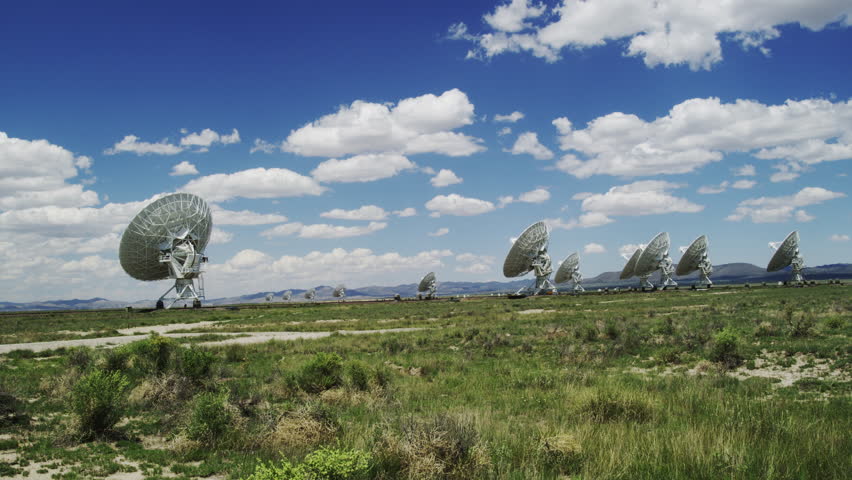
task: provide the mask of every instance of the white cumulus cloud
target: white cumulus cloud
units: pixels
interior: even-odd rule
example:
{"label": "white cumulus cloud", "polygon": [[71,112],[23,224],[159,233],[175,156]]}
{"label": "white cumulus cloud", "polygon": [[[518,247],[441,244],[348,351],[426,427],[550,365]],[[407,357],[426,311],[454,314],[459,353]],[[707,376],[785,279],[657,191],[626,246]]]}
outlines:
{"label": "white cumulus cloud", "polygon": [[603,245],[596,243],[592,242],[585,245],[583,252],[586,254],[592,254],[605,253],[606,249]]}
{"label": "white cumulus cloud", "polygon": [[563,0],[548,10],[545,5],[526,0],[513,0],[499,5],[493,11],[482,16],[489,29],[483,33],[470,33],[464,23],[458,23],[450,26],[450,38],[471,42],[473,46],[466,57],[485,59],[508,52],[526,52],[550,62],[557,61],[564,50],[579,50],[614,43],[625,45],[625,55],[642,58],[647,67],[686,65],[692,70],[709,69],[723,59],[722,42],[736,44],[745,49],[756,49],[766,56],[771,53],[766,43],[781,36],[780,26],[795,24],[816,32],[832,24],[848,28],[852,14],[852,8],[846,0],[813,0],[806,2],[780,2],[741,0],[710,2],[699,0],[658,1],[654,0]]}
{"label": "white cumulus cloud", "polygon": [[395,211],[393,213],[398,216],[401,217],[408,217],[415,216],[417,213],[416,209],[412,207],[408,207],[401,210]]}
{"label": "white cumulus cloud", "polygon": [[321,217],[334,219],[347,220],[382,220],[388,217],[389,213],[382,208],[375,205],[364,205],[357,209],[349,210],[345,210],[337,208],[320,214]]}
{"label": "white cumulus cloud", "polygon": [[114,144],[114,146],[104,151],[105,155],[114,155],[127,152],[139,155],[153,154],[162,155],[174,155],[182,152],[185,148],[169,143],[165,140],[155,143],[142,141],[135,135],[126,135],[122,140]]}
{"label": "white cumulus cloud", "polygon": [[510,114],[503,115],[499,114],[494,116],[494,121],[497,122],[515,123],[520,120],[526,116],[521,112],[519,111],[515,111]]}
{"label": "white cumulus cloud", "polygon": [[196,194],[212,202],[223,201],[238,197],[247,198],[269,198],[296,197],[308,195],[320,195],[326,190],[313,179],[287,169],[277,168],[254,168],[229,174],[217,174],[205,176],[192,180],[183,187],[183,191]]}
{"label": "white cumulus cloud", "polygon": [[[717,98],[693,98],[674,106],[668,114],[649,122],[631,114],[616,112],[591,120],[584,129],[576,129],[568,119],[563,117],[553,121],[560,135],[560,148],[567,152],[557,163],[557,168],[579,178],[586,178],[593,175],[638,176],[687,173],[723,158],[725,154],[739,152],[751,154],[758,158],[777,160],[795,169],[800,166],[852,157],[841,145],[852,144],[852,101],[834,103],[823,99],[790,100],[778,105],[765,105],[753,100],[738,100],[732,103],[723,103]],[[824,143],[833,154],[809,154]]]}
{"label": "white cumulus cloud", "polygon": [[428,233],[428,235],[434,237],[438,237],[443,236],[449,233],[449,229],[445,227],[442,227],[433,232]]}
{"label": "white cumulus cloud", "polygon": [[200,173],[195,166],[191,163],[187,161],[183,161],[175,165],[174,165],[170,174],[172,176],[196,175]]}
{"label": "white cumulus cloud", "polygon": [[365,226],[356,226],[348,227],[325,224],[304,224],[296,222],[292,223],[283,224],[261,232],[261,235],[267,238],[295,235],[301,238],[320,239],[332,239],[362,236],[370,234],[388,227],[386,222],[370,222]]}
{"label": "white cumulus cloud", "polygon": [[483,214],[494,210],[495,206],[492,202],[480,199],[464,197],[457,194],[451,194],[449,195],[439,195],[434,197],[425,204],[426,208],[432,212],[432,216],[448,215],[463,216],[471,216]]}
{"label": "white cumulus cloud", "polygon": [[438,153],[450,156],[466,156],[484,150],[480,139],[452,131],[474,122],[474,107],[465,93],[457,89],[444,91],[441,95],[428,94],[401,100],[395,105],[386,103],[374,103],[358,100],[347,106],[341,106],[336,113],[326,115],[298,129],[292,131],[282,145],[283,150],[305,156],[317,156],[332,157],[356,154],[395,152],[403,154]]}
{"label": "white cumulus cloud", "polygon": [[416,168],[415,164],[402,155],[385,153],[383,154],[363,154],[344,159],[329,159],[319,164],[311,173],[314,178],[323,183],[337,183],[368,182],[392,177],[403,171]]}
{"label": "white cumulus cloud", "polygon": [[430,179],[431,184],[436,187],[445,187],[451,185],[462,183],[463,179],[457,176],[452,170],[446,169],[441,169],[435,176]]}
{"label": "white cumulus cloud", "polygon": [[835,192],[819,187],[805,187],[795,194],[787,196],[753,198],[742,201],[725,220],[734,221],[750,220],[754,223],[772,223],[785,222],[794,218],[800,222],[806,222],[815,218],[800,208],[820,204],[833,199],[845,197],[843,193]]}
{"label": "white cumulus cloud", "polygon": [[836,242],[846,242],[850,241],[850,236],[846,234],[832,234],[829,238],[831,241]]}
{"label": "white cumulus cloud", "polygon": [[549,149],[539,142],[536,132],[525,132],[520,134],[516,141],[510,150],[506,150],[514,155],[527,154],[532,155],[535,159],[542,160],[549,160],[554,157],[554,153]]}

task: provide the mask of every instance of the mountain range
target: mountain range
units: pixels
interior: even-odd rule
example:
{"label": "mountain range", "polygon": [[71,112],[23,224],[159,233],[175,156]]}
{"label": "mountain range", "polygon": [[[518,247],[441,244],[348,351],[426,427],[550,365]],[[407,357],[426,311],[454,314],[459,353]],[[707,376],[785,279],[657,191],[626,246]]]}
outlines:
{"label": "mountain range", "polygon": [[[0,312],[51,310],[112,309],[130,306],[137,308],[152,308],[156,300],[119,301],[100,298],[87,299],[53,300],[20,303],[0,301]],[[777,272],[769,273],[763,268],[747,263],[729,263],[715,266],[711,278],[715,284],[732,284],[774,282],[784,281],[790,276],[789,268]],[[442,296],[453,295],[476,295],[514,292],[532,282],[529,276],[519,280],[504,282],[439,282],[438,294]],[[398,293],[402,297],[416,297],[417,283],[392,286],[369,286],[347,289],[345,294],[348,299],[364,299],[391,298]],[[805,268],[803,274],[807,280],[852,279],[852,264],[831,264]],[[605,288],[623,288],[639,285],[636,278],[619,280],[620,272],[607,272],[584,280],[582,284],[587,290]],[[261,292],[239,296],[207,299],[204,305],[222,305],[256,303],[265,303],[267,294],[273,293],[274,301],[281,302],[284,290],[274,292]],[[321,301],[333,299],[331,286],[317,286],[315,300]],[[697,280],[699,274],[695,272],[683,277],[675,277],[681,286],[689,286]],[[303,301],[304,289],[292,289],[291,302]],[[659,282],[659,273],[655,273],[651,278],[652,283]]]}

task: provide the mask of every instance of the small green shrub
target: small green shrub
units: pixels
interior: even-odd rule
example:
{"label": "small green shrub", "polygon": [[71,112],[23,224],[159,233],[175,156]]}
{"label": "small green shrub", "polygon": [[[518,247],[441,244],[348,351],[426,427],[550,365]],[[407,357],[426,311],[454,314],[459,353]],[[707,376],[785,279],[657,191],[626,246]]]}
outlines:
{"label": "small green shrub", "polygon": [[154,334],[148,338],[128,345],[128,349],[131,353],[137,366],[146,373],[162,373],[168,370],[172,361],[173,352],[178,348],[178,344],[172,339]]}
{"label": "small green shrub", "polygon": [[786,318],[789,335],[793,337],[804,337],[811,336],[816,323],[816,321],[813,315],[809,313],[802,312],[800,315],[790,315]]}
{"label": "small green shrub", "polygon": [[826,327],[832,330],[836,330],[841,328],[844,324],[844,319],[839,316],[834,316],[826,319],[825,321]]}
{"label": "small green shrub", "polygon": [[297,386],[306,392],[311,393],[317,393],[342,385],[343,362],[340,356],[334,353],[319,352],[296,372],[294,380]]}
{"label": "small green shrub", "polygon": [[320,480],[346,480],[364,478],[368,472],[371,458],[369,453],[357,450],[341,450],[329,448],[322,448],[306,456],[302,466],[305,472],[305,478]]}
{"label": "small green shrub", "polygon": [[215,356],[211,352],[201,348],[194,347],[180,349],[178,368],[180,374],[192,380],[197,382],[210,377],[212,366],[215,360]]}
{"label": "small green shrub", "polygon": [[764,321],[759,323],[755,329],[754,335],[757,337],[764,337],[775,336],[777,333],[775,326],[772,322]]}
{"label": "small green shrub", "polygon": [[127,367],[130,356],[130,352],[126,346],[118,347],[104,350],[100,359],[100,367],[106,371],[124,371]]}
{"label": "small green shrub", "polygon": [[719,363],[728,368],[734,368],[742,364],[743,358],[739,350],[740,340],[738,335],[733,329],[725,328],[714,336],[709,355],[709,360]]}
{"label": "small green shrub", "polygon": [[369,389],[370,375],[369,367],[360,362],[351,362],[346,365],[345,374],[347,380],[347,384],[353,389],[361,391],[366,391]]}
{"label": "small green shrub", "polygon": [[197,396],[194,400],[187,425],[185,431],[187,438],[201,443],[205,445],[216,445],[228,434],[235,420],[235,409],[228,404],[226,393],[205,392]]}
{"label": "small green shrub", "polygon": [[258,465],[253,474],[244,480],[354,480],[365,478],[369,470],[371,458],[369,453],[358,450],[345,450],[329,448],[323,448],[307,455],[302,464],[296,466],[285,460],[277,465],[273,463]]}
{"label": "small green shrub", "polygon": [[26,423],[29,421],[29,417],[22,412],[22,403],[13,395],[0,390],[0,427]]}
{"label": "small green shrub", "polygon": [[91,350],[87,347],[78,347],[70,350],[67,355],[68,365],[81,371],[86,369],[91,365],[92,361]]}
{"label": "small green shrub", "polygon": [[125,376],[119,372],[108,372],[98,369],[83,376],[74,386],[71,392],[71,408],[77,422],[78,431],[85,439],[111,430],[124,414],[124,408],[125,392],[128,386],[128,382]]}

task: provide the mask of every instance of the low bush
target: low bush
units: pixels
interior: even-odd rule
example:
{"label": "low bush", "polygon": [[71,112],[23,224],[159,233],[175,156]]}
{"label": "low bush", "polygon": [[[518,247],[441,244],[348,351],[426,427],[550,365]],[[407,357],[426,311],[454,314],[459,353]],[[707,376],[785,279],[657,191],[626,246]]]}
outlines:
{"label": "low bush", "polygon": [[298,453],[303,453],[305,449],[333,441],[340,427],[337,417],[329,407],[319,402],[309,402],[281,417],[263,441],[264,445],[271,451],[284,451]]}
{"label": "low bush", "polygon": [[76,368],[79,370],[85,370],[92,364],[92,359],[91,350],[87,347],[78,347],[70,350],[67,355],[67,359],[69,367]]}
{"label": "low bush", "polygon": [[332,353],[319,352],[311,359],[300,367],[295,373],[292,378],[292,382],[302,390],[309,393],[317,393],[340,386],[343,380],[343,364],[342,359],[339,355]]}
{"label": "low bush", "polygon": [[23,404],[13,395],[0,390],[0,427],[28,423],[29,417],[23,413]]}
{"label": "low bush", "polygon": [[789,335],[793,337],[805,337],[813,335],[813,330],[816,324],[816,321],[813,315],[809,313],[802,312],[798,316],[791,313],[785,316],[785,318]]}
{"label": "low bush", "polygon": [[393,478],[427,479],[450,478],[476,478],[486,470],[490,463],[490,459],[479,441],[479,434],[470,420],[444,414],[440,414],[429,419],[419,420],[410,419],[403,422],[400,435],[386,431],[380,443],[380,452],[383,469]]}
{"label": "low bush", "polygon": [[198,382],[210,377],[215,357],[211,352],[197,347],[191,347],[189,348],[182,348],[179,350],[178,371],[185,377],[193,381]]}
{"label": "low bush", "polygon": [[733,330],[726,328],[716,334],[713,338],[709,354],[709,360],[719,363],[729,369],[737,367],[743,363],[743,357],[740,352],[740,340],[738,334]]}
{"label": "low bush", "polygon": [[199,395],[194,399],[185,432],[187,438],[208,446],[217,446],[229,433],[233,433],[233,427],[237,418],[236,408],[229,404],[227,393],[206,392]]}
{"label": "low bush", "polygon": [[104,350],[99,360],[99,367],[106,371],[123,371],[127,368],[130,355],[130,353],[126,345],[114,348]]}
{"label": "low bush", "polygon": [[370,465],[371,458],[369,453],[358,450],[347,450],[328,448],[323,448],[307,455],[301,465],[294,465],[285,460],[278,464],[271,463],[258,465],[252,475],[245,480],[354,480],[366,478]]}
{"label": "low bush", "polygon": [[345,374],[348,386],[354,390],[365,391],[369,390],[371,373],[369,367],[360,362],[351,362],[346,365]]}
{"label": "low bush", "polygon": [[96,369],[81,377],[71,390],[71,408],[75,418],[78,432],[85,440],[110,431],[124,414],[125,391],[128,386],[128,380],[121,372],[108,372]]}
{"label": "low bush", "polygon": [[172,362],[173,353],[179,346],[175,341],[169,338],[154,334],[148,338],[128,345],[128,350],[134,361],[134,365],[145,373],[151,373],[158,374],[167,371]]}

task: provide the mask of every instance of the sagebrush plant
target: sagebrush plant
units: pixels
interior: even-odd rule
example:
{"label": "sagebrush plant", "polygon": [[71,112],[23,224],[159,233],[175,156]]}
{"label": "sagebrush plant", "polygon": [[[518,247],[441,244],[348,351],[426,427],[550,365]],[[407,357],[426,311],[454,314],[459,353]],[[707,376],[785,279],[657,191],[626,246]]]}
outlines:
{"label": "sagebrush plant", "polygon": [[712,344],[710,348],[709,360],[719,363],[728,368],[735,368],[743,363],[743,357],[740,351],[740,337],[734,329],[726,328],[716,334],[713,338]]}
{"label": "sagebrush plant", "polygon": [[791,314],[785,316],[789,335],[793,337],[807,337],[812,335],[816,322],[814,316],[809,312],[801,312],[798,316],[792,313],[792,309],[787,311]]}
{"label": "sagebrush plant", "polygon": [[216,358],[210,351],[194,346],[189,348],[180,348],[179,353],[178,370],[180,374],[192,380],[197,382],[210,377],[212,368]]}
{"label": "sagebrush plant", "polygon": [[218,444],[232,431],[232,427],[236,419],[236,409],[228,403],[228,394],[224,392],[204,392],[194,398],[185,431],[187,438],[212,447]]}
{"label": "sagebrush plant", "polygon": [[88,438],[105,433],[113,428],[123,415],[125,407],[125,392],[129,384],[127,378],[120,372],[115,371],[111,372],[95,369],[82,376],[74,386],[71,392],[71,408],[77,423],[78,433],[84,438]]}
{"label": "sagebrush plant", "polygon": [[162,373],[168,370],[171,365],[173,353],[179,346],[174,340],[153,333],[149,338],[128,345],[128,349],[136,364],[135,366],[147,373]]}
{"label": "sagebrush plant", "polygon": [[318,352],[309,361],[302,365],[294,375],[293,380],[298,387],[308,393],[317,393],[340,386],[343,380],[343,361],[339,354],[333,353]]}
{"label": "sagebrush plant", "polygon": [[255,469],[254,473],[244,480],[357,480],[366,478],[370,467],[371,457],[369,453],[359,450],[350,450],[330,448],[325,447],[310,453],[304,459],[302,464],[294,465],[286,460],[277,463],[259,464]]}

